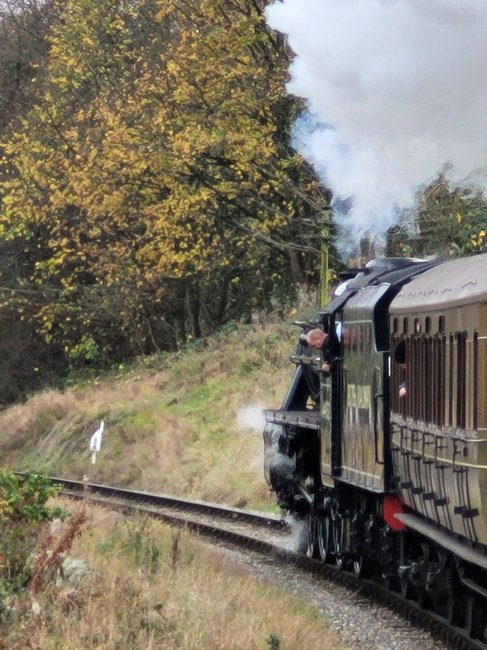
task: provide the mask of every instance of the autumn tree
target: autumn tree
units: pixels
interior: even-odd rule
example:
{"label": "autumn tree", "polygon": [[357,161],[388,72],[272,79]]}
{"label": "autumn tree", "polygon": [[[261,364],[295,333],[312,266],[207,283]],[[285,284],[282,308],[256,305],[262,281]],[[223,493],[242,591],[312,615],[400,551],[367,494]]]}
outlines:
{"label": "autumn tree", "polygon": [[50,27],[56,20],[57,12],[52,2],[48,2],[37,0],[0,0],[0,132],[4,131],[11,120],[22,113],[30,104],[33,100],[33,91],[31,80],[44,65],[48,48],[46,35]]}
{"label": "autumn tree", "polygon": [[23,253],[14,289],[2,302],[2,310],[13,310],[51,345],[71,359],[107,363],[130,355],[175,347],[190,335],[199,336],[269,300],[277,283],[290,284],[313,271],[317,251],[304,224],[313,223],[327,199],[312,171],[290,147],[290,130],[301,105],[285,93],[288,53],[282,38],[266,28],[264,10],[267,3],[259,0],[133,0],[111,1],[67,0],[58,3],[59,19],[50,30],[48,64],[37,82],[36,101],[7,142],[2,168],[1,240]]}
{"label": "autumn tree", "polygon": [[487,238],[486,201],[479,189],[470,187],[452,187],[442,175],[418,193],[416,208],[402,212],[396,225],[389,229],[387,253],[391,255],[424,256],[434,255],[445,258],[467,255],[485,250]]}

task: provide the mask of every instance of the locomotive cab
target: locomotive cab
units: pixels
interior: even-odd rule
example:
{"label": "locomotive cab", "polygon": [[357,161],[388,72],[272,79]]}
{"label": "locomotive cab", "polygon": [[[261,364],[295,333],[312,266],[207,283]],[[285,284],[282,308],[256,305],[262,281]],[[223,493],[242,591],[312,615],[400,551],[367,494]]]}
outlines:
{"label": "locomotive cab", "polygon": [[[403,284],[434,263],[400,259],[376,260],[351,280],[335,299],[320,311],[312,323],[297,323],[301,328],[297,351],[290,359],[298,366],[281,409],[267,410],[264,436],[266,481],[276,492],[281,509],[296,517],[306,519],[309,532],[308,553],[326,555],[331,547],[336,560],[348,561],[363,555],[363,547],[367,544],[370,549],[378,544],[373,526],[381,518],[384,495],[397,489],[391,482],[392,470],[389,431],[389,304]],[[315,350],[307,345],[307,334],[315,327],[327,333],[324,349]],[[331,545],[325,540],[331,536],[334,541]],[[363,528],[368,521],[368,532]]]}
{"label": "locomotive cab", "polygon": [[[329,488],[336,489],[337,481],[380,493],[388,490],[391,471],[390,447],[388,437],[388,394],[389,360],[388,305],[404,281],[432,264],[404,259],[377,260],[348,283],[343,292],[319,312],[314,323],[297,323],[302,328],[296,353],[290,359],[298,365],[291,386],[280,409],[267,410],[264,434],[266,481],[277,492],[279,504],[287,511],[302,514],[307,513],[317,507],[322,508]],[[324,350],[311,350],[306,344],[306,334],[316,326],[328,333]]]}
{"label": "locomotive cab", "polygon": [[[388,404],[388,343],[383,334],[387,327],[387,295],[390,289],[390,284],[381,284],[364,287],[348,300],[343,311],[339,316],[340,356],[335,379],[338,383],[341,409],[340,429],[333,434],[340,439],[340,458],[339,471],[334,473],[343,481],[382,493],[386,488],[387,471],[390,467],[388,455],[389,450],[384,437],[384,422]],[[327,475],[328,468],[322,464],[323,475]],[[324,452],[321,459],[326,463]]]}

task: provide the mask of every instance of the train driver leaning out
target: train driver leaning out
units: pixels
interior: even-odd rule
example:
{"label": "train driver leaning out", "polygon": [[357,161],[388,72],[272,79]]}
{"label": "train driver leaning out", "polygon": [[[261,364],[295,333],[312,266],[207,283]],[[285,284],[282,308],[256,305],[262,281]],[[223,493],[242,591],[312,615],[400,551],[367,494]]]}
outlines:
{"label": "train driver leaning out", "polygon": [[323,329],[315,328],[309,331],[306,335],[306,342],[309,347],[318,349],[322,349],[329,335],[322,330]]}
{"label": "train driver leaning out", "polygon": [[[319,328],[312,328],[306,335],[306,342],[308,347],[322,351],[323,350],[328,339],[328,333]],[[320,369],[328,374],[330,371],[330,365],[329,361],[325,359]]]}
{"label": "train driver leaning out", "polygon": [[[406,361],[406,349],[405,340],[400,340],[395,349],[394,355],[394,359],[397,364],[405,371],[407,366]],[[407,393],[407,388],[406,381],[403,381],[398,388],[398,393],[400,398],[406,397]]]}
{"label": "train driver leaning out", "polygon": [[[308,347],[319,350],[323,352],[323,362],[321,369],[324,373],[329,373],[331,369],[331,362],[333,354],[331,347],[332,340],[330,340],[329,333],[319,328],[314,328],[306,333],[306,342]],[[335,333],[337,341],[341,341],[341,336],[342,326],[340,322],[337,322],[335,329]]]}

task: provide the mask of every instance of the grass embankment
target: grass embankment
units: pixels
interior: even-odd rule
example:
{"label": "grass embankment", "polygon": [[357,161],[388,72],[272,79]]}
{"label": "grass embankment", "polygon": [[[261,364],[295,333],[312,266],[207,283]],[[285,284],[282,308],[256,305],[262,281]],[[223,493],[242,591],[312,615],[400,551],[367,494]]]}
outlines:
{"label": "grass embankment", "polygon": [[323,650],[344,647],[316,609],[274,587],[252,577],[244,566],[239,566],[183,531],[171,529],[159,522],[135,518],[126,519],[121,515],[90,507],[84,533],[75,540],[70,554],[83,559],[91,570],[72,578],[67,574],[55,584],[53,577],[44,583],[42,591],[26,592],[18,599],[8,601],[14,608],[3,613],[8,625],[0,625],[0,648],[36,648],[44,650],[79,650],[91,648],[99,650],[218,650],[302,650]]}
{"label": "grass embankment", "polygon": [[[86,474],[94,481],[222,502],[233,505],[255,508],[270,507],[272,500],[263,481],[261,408],[280,405],[293,372],[289,359],[297,333],[290,323],[263,320],[249,325],[241,325],[173,355],[146,358],[128,369],[122,369],[104,378],[61,391],[51,390],[35,395],[24,404],[14,406],[0,413],[0,465],[19,469],[27,469],[77,479]],[[106,424],[102,449],[95,465],[90,464],[89,439],[102,419]]]}

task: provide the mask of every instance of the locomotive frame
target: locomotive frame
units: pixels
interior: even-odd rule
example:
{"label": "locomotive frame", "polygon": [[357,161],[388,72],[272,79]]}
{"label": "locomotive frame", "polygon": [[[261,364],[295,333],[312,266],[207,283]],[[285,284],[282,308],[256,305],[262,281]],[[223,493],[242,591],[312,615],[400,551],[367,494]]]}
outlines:
{"label": "locomotive frame", "polygon": [[[470,637],[487,643],[487,482],[487,254],[445,262],[390,258],[371,261],[332,302],[320,310],[314,323],[298,323],[302,330],[296,353],[291,358],[297,368],[281,409],[266,410],[264,436],[266,481],[275,491],[282,510],[305,522],[307,535],[305,553],[358,575],[373,577],[465,629]],[[315,327],[328,333],[324,349],[309,348],[305,334]],[[400,398],[398,387],[405,380],[406,395]]]}

